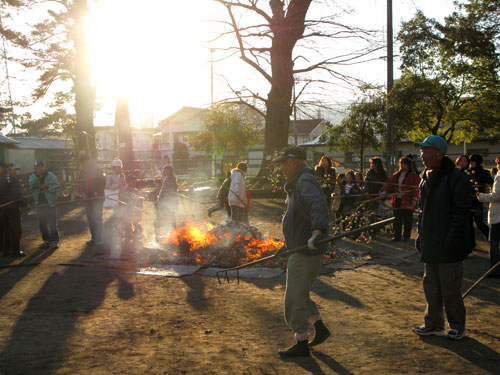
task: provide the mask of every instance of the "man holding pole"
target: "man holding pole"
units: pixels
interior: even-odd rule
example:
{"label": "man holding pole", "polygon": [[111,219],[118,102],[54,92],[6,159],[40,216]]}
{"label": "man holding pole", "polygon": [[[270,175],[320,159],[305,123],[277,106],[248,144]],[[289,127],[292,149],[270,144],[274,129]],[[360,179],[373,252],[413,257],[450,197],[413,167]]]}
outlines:
{"label": "man holding pole", "polygon": [[[286,244],[276,252],[276,257],[287,256],[287,249],[292,249],[307,244],[308,249],[302,252],[293,254],[288,257],[284,312],[286,324],[294,331],[296,344],[279,352],[282,357],[310,356],[310,351],[309,347],[320,344],[330,336],[330,332],[323,323],[322,318],[315,303],[309,297],[312,284],[321,268],[323,255],[327,248],[327,244],[318,245],[319,241],[327,237],[328,231],[329,216],[327,203],[322,190],[314,174],[313,170],[305,166],[306,155],[304,150],[297,147],[287,147],[272,162],[280,162],[287,181],[285,185],[287,207],[283,220],[283,231]],[[308,344],[309,317],[314,321],[315,333],[314,339]]]}
{"label": "man holding pole", "polygon": [[414,145],[420,147],[421,158],[425,167],[420,185],[420,195],[418,223],[418,236],[416,240],[416,248],[421,254],[421,259],[424,263],[423,287],[427,305],[424,318],[425,324],[420,327],[414,327],[413,332],[421,336],[445,336],[444,327],[443,304],[445,309],[450,329],[445,337],[452,340],[461,340],[465,334],[466,312],[461,293],[463,274],[463,261],[471,250],[471,238],[470,227],[472,196],[465,176],[445,154],[447,150],[447,143],[441,136],[433,135]]}
{"label": "man holding pole", "polygon": [[57,224],[57,210],[56,206],[59,190],[59,183],[57,177],[46,169],[44,160],[37,160],[35,163],[35,171],[29,178],[29,184],[31,189],[36,193],[33,197],[35,205],[43,242],[39,247],[41,249],[58,249],[59,235]]}

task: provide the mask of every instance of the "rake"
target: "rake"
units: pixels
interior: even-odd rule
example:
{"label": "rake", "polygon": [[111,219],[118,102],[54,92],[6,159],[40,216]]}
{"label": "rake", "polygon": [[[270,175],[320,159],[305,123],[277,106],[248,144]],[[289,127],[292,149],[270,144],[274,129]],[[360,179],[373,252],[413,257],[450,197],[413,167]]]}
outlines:
{"label": "rake", "polygon": [[[360,227],[349,231],[343,232],[331,237],[326,238],[318,242],[318,244],[322,244],[337,240],[347,236],[353,235],[388,225],[393,223],[396,218],[392,217],[381,221],[375,222],[366,226]],[[216,274],[219,284],[221,284],[221,280],[219,274],[225,273],[225,278],[229,284],[229,279],[228,272],[232,271],[236,271],[238,285],[239,283],[239,270],[273,259],[277,256],[274,254],[269,256],[253,261],[246,263],[230,268],[217,271]],[[308,249],[308,245],[305,245],[289,250],[283,255],[288,256]]]}

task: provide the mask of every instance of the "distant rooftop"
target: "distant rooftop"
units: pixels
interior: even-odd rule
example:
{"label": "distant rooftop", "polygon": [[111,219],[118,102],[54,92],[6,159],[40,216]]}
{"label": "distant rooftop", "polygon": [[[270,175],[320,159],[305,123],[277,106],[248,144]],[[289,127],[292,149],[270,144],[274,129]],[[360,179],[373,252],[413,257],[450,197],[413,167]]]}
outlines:
{"label": "distant rooftop", "polygon": [[59,149],[57,150],[71,149],[72,145],[68,141],[59,139],[50,139],[38,138],[24,137],[16,138],[17,143],[15,144],[16,148],[25,149]]}
{"label": "distant rooftop", "polygon": [[291,135],[295,133],[295,131],[299,134],[309,134],[324,120],[322,119],[310,119],[306,120],[291,120],[290,123],[289,130],[289,134]]}
{"label": "distant rooftop", "polygon": [[0,135],[0,144],[15,144],[19,143],[18,141],[12,138],[7,137],[1,134]]}

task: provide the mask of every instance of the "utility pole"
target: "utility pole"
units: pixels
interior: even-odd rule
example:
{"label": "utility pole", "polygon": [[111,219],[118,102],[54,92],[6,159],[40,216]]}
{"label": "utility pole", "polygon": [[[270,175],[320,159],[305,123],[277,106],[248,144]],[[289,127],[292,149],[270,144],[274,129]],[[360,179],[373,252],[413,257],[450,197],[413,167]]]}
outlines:
{"label": "utility pole", "polygon": [[[393,34],[392,11],[392,0],[387,0],[387,94],[389,94],[394,85],[393,70]],[[387,117],[386,150],[386,164],[391,173],[394,167],[393,163],[394,163],[393,157],[395,153],[394,140],[394,112],[387,102]]]}
{"label": "utility pole", "polygon": [[298,141],[297,136],[297,121],[296,102],[296,95],[295,80],[294,78],[293,93],[293,107],[294,125],[294,146],[297,146]]}
{"label": "utility pole", "polygon": [[214,48],[210,48],[210,58],[211,76],[211,106],[213,109],[214,101],[214,92],[213,75],[213,54],[215,51],[215,49]]}

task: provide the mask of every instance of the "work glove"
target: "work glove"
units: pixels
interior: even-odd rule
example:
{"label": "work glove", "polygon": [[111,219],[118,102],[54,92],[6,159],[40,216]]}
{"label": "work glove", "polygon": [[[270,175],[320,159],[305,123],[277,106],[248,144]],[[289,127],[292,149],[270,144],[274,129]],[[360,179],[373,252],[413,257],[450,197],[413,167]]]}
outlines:
{"label": "work glove", "polygon": [[288,250],[284,244],[282,247],[277,250],[274,254],[275,258],[277,259],[285,257],[287,253],[287,249]]}
{"label": "work glove", "polygon": [[321,240],[326,238],[326,237],[321,230],[314,230],[311,237],[310,238],[307,242],[308,248],[313,251],[318,250],[320,245],[317,243]]}

